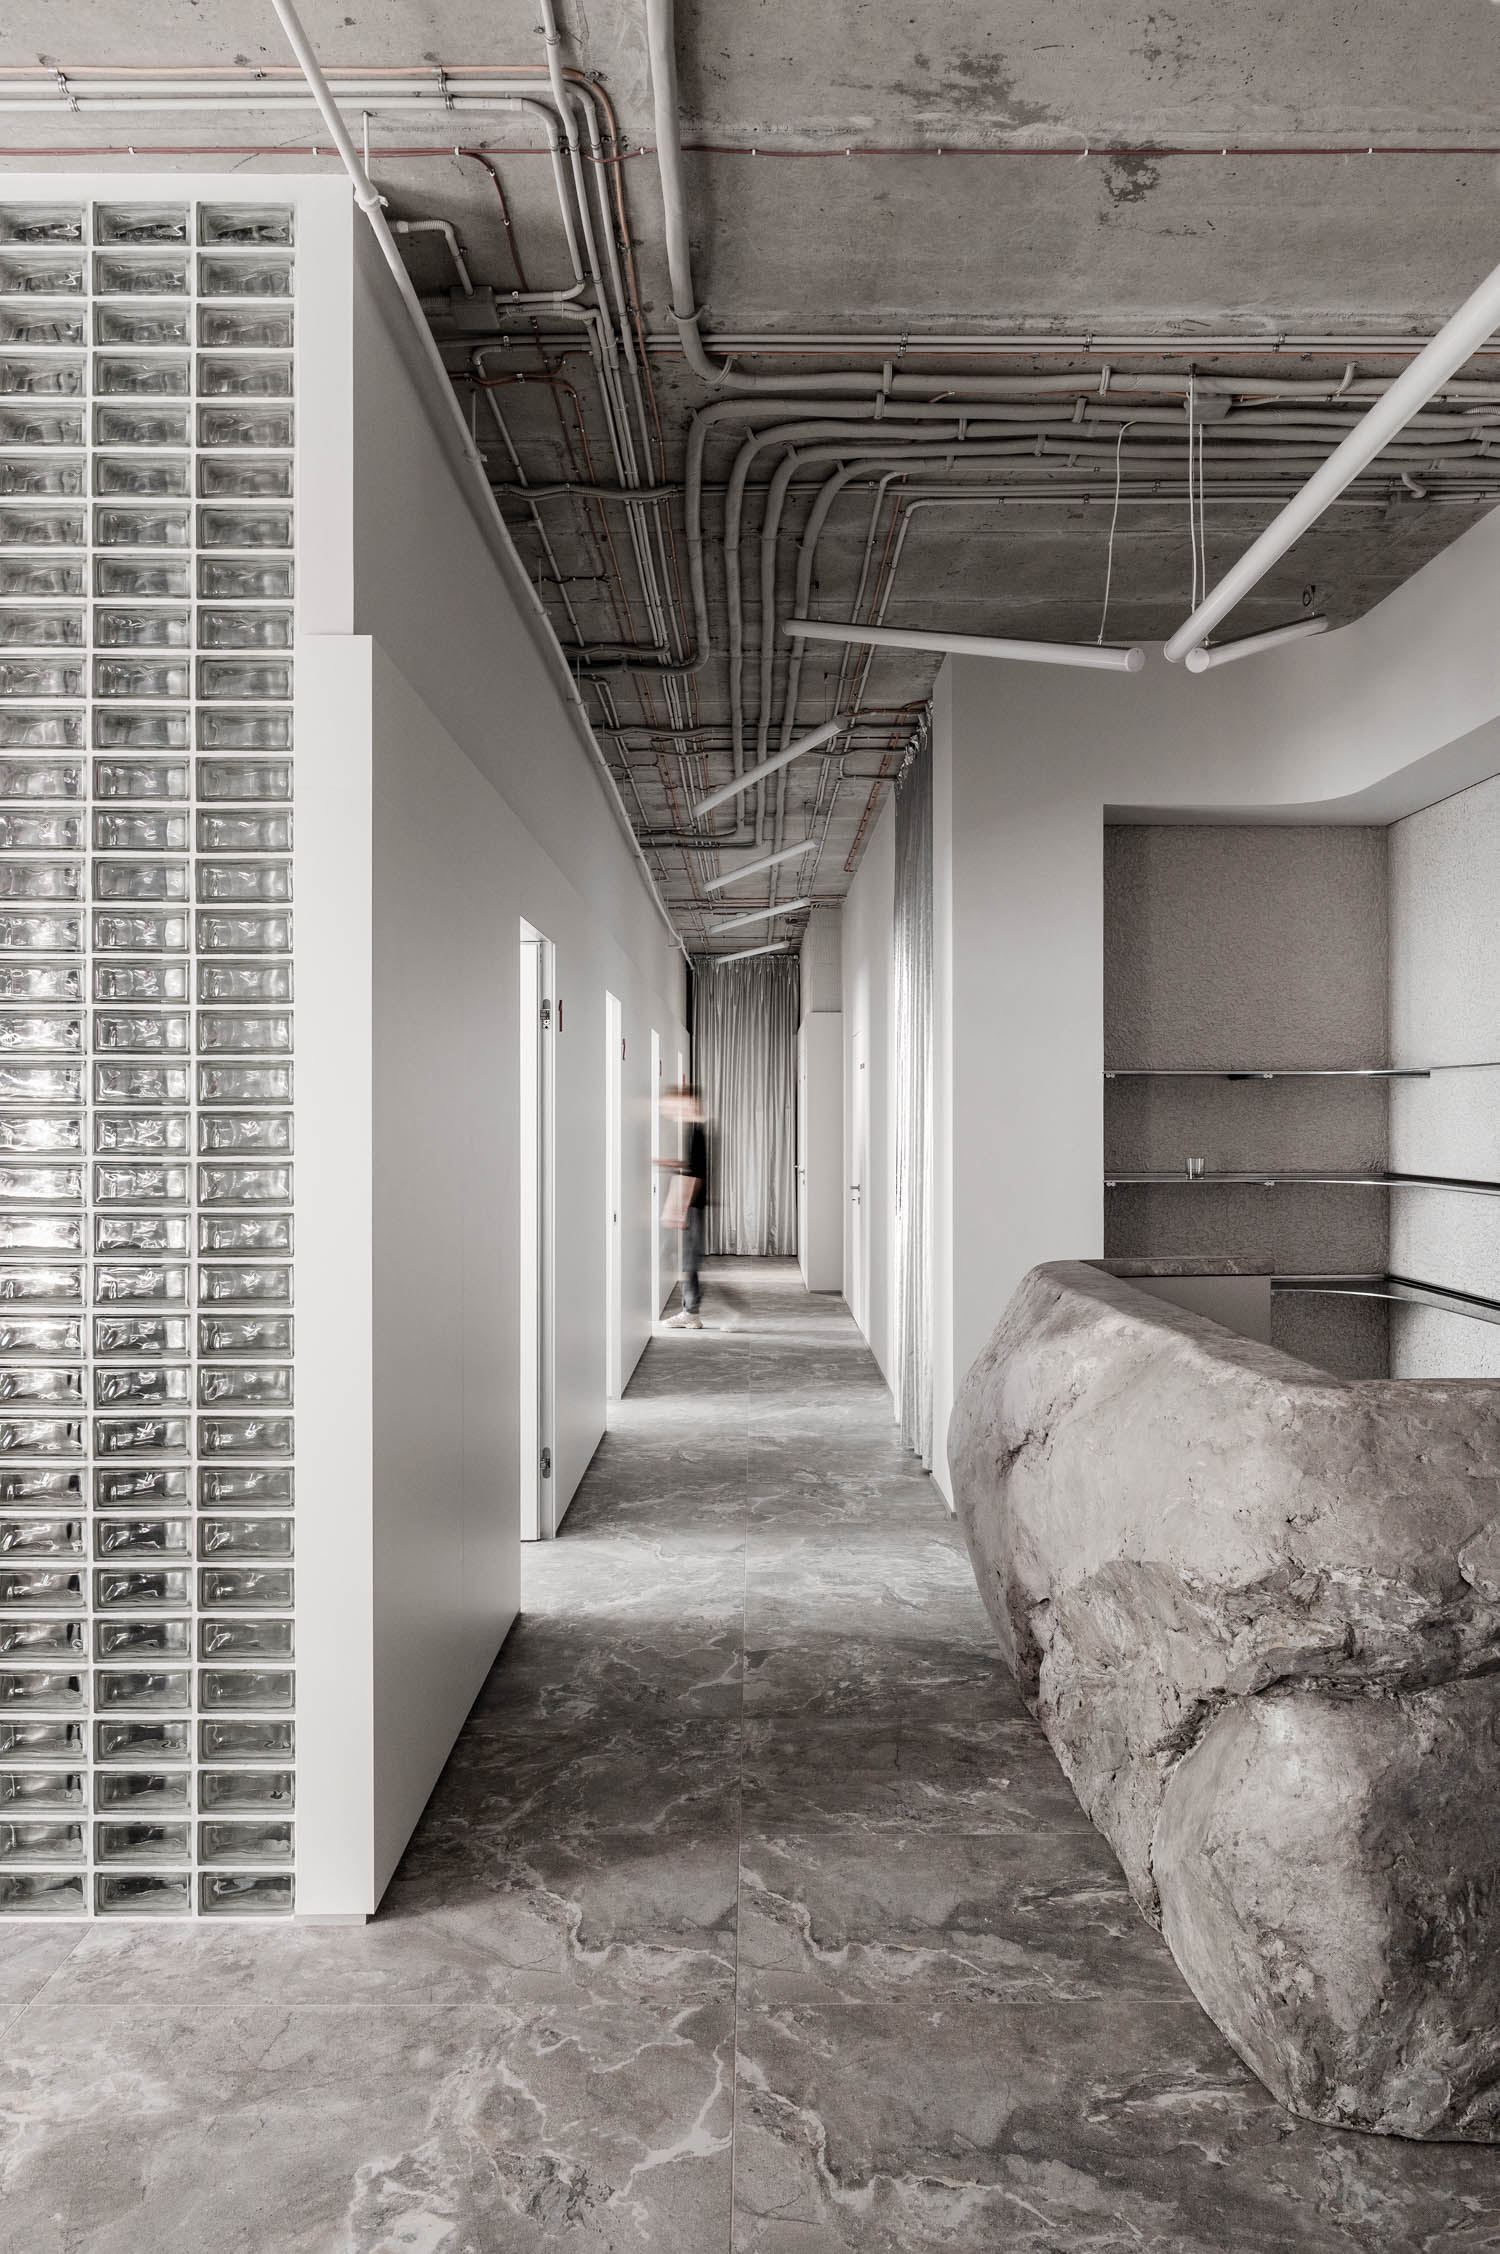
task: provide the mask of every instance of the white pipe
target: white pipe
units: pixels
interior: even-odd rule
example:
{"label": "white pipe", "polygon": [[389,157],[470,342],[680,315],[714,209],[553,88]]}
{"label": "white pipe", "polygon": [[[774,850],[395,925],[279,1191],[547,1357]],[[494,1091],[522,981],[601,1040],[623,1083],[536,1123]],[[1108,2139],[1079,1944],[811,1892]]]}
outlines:
{"label": "white pipe", "polygon": [[1498,265],[1451,317],[1286,506],[1276,516],[1164,646],[1170,662],[1181,662],[1294,544],[1326,508],[1478,350],[1500,323],[1500,269]]}
{"label": "white pipe", "polygon": [[710,960],[719,963],[728,964],[772,953],[788,951],[792,943],[789,939],[722,955],[710,956]]}
{"label": "white pipe", "polygon": [[393,232],[399,235],[408,235],[424,232],[438,232],[444,237],[465,295],[473,296],[473,283],[454,226],[447,220],[435,218],[412,220],[399,220],[392,222]]}
{"label": "white pipe", "polygon": [[1322,633],[1328,629],[1329,620],[1321,615],[1250,635],[1212,648],[1194,647],[1187,652],[1186,665],[1188,672],[1198,674],[1246,656]]}
{"label": "white pipe", "polygon": [[364,167],[291,1],[271,0],[276,13],[350,179],[356,202],[366,215],[445,404],[476,496],[476,510],[514,593],[525,604],[533,631],[575,728],[602,775],[652,899],[679,948],[687,954],[641,848],[622,795],[597,740],[551,621],[519,558],[489,482],[489,474],[419,302],[402,254],[383,212],[380,197]]}
{"label": "white pipe", "polygon": [[716,937],[734,930],[794,913],[811,906],[813,902],[811,895],[781,903],[773,903],[767,907],[742,914],[720,922],[712,927],[710,935]]}
{"label": "white pipe", "polygon": [[702,890],[709,892],[721,890],[777,865],[802,857],[816,845],[816,839],[808,838],[796,845],[759,858],[704,883]]}
{"label": "white pipe", "polygon": [[784,623],[784,632],[794,637],[880,647],[923,650],[1087,668],[1139,672],[1145,664],[1145,651],[1139,646],[1126,648],[1087,644],[1068,644],[944,633],[852,623],[795,618]]}
{"label": "white pipe", "polygon": [[830,722],[759,764],[744,771],[729,784],[699,801],[693,808],[694,819],[699,819],[742,794],[760,780],[801,756],[817,749],[850,726],[850,718],[846,717]]}

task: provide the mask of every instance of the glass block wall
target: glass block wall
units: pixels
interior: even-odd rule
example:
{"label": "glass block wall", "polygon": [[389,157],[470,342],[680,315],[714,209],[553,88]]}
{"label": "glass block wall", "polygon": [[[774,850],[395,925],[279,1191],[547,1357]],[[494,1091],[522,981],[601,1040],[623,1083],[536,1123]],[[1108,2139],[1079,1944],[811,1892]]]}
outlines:
{"label": "glass block wall", "polygon": [[236,202],[8,201],[0,181],[0,1914],[261,1916],[293,1910],[293,1130],[291,858],[294,228],[290,207]]}

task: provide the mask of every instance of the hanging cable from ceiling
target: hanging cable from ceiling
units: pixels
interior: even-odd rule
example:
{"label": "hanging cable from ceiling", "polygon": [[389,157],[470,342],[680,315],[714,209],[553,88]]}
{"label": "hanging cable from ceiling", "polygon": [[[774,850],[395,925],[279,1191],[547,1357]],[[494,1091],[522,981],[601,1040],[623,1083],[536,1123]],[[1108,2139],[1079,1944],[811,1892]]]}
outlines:
{"label": "hanging cable from ceiling", "polygon": [[1116,450],[1114,498],[1108,536],[1106,577],[1100,625],[1096,639],[1097,644],[1103,644],[1107,622],[1112,578],[1113,553],[1121,496],[1123,439],[1132,424],[1128,421],[1121,425],[1117,438]]}

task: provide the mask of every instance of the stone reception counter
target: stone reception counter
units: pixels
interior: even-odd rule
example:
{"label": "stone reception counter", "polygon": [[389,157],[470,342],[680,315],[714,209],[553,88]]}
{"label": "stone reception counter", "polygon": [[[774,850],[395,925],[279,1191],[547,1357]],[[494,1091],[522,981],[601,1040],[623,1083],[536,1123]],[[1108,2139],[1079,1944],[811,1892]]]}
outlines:
{"label": "stone reception counter", "polygon": [[1161,1929],[1194,1993],[1246,2062],[1295,2112],[1324,2123],[1423,2138],[1500,2139],[1500,1383],[1340,1380],[1156,1298],[1089,1263],[1057,1263],[1030,1272],[962,1386],[948,1437],[957,1503],[979,1586],[1010,1665],[1084,1808],[1117,1853],[1139,1906]]}

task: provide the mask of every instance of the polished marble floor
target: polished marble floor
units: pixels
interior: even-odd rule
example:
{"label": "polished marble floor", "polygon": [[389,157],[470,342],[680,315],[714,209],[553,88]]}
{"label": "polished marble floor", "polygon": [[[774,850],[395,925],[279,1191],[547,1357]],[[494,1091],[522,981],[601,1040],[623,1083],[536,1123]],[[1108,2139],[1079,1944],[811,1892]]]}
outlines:
{"label": "polished marble floor", "polygon": [[0,1935],[0,2249],[5,2254],[700,2254],[1477,2254],[1500,2250],[1500,2152],[1325,2134],[1282,2115],[1228,2051],[1145,1926],[1000,1668],[962,1548],[933,1488],[895,1444],[885,1387],[839,1302],[807,1299],[788,1264],[719,1261],[708,1269],[704,1332],[656,1339],[554,1545],[527,1553],[523,1616],[462,1737],[378,1919],[365,1929],[17,1931]]}

